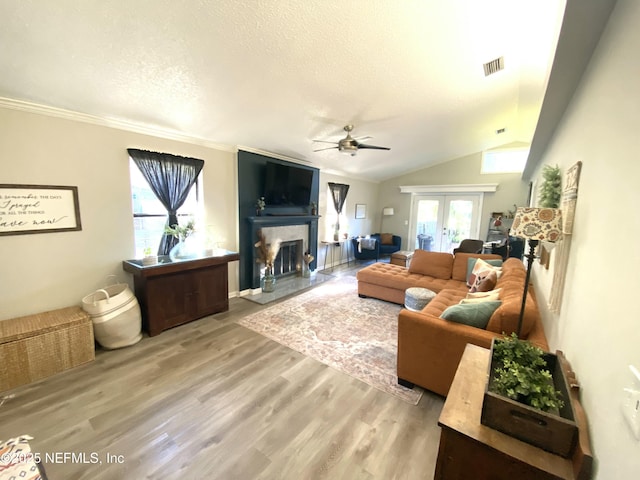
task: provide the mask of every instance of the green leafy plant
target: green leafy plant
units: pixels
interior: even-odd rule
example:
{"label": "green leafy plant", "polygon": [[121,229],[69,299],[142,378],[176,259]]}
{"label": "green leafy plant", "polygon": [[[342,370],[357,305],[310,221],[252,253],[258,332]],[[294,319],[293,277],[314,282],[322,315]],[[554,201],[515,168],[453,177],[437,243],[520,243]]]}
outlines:
{"label": "green leafy plant", "polygon": [[520,340],[514,332],[510,337],[507,336],[494,342],[493,353],[494,359],[498,365],[492,373],[491,391],[546,412],[560,410],[564,405],[564,401],[560,398],[562,393],[555,389],[552,376],[547,368],[547,363],[543,356],[544,352],[536,346],[525,340]]}
{"label": "green leafy plant", "polygon": [[561,194],[561,176],[560,169],[557,165],[554,167],[546,164],[543,169],[542,174],[544,180],[539,195],[540,206],[544,208],[557,208],[560,206]]}
{"label": "green leafy plant", "polygon": [[256,208],[260,210],[261,211],[265,209],[266,204],[264,196],[262,196],[256,200]]}
{"label": "green leafy plant", "polygon": [[173,236],[179,240],[183,241],[193,233],[195,232],[195,222],[191,219],[185,226],[181,226],[177,224],[170,226],[165,227],[165,233]]}

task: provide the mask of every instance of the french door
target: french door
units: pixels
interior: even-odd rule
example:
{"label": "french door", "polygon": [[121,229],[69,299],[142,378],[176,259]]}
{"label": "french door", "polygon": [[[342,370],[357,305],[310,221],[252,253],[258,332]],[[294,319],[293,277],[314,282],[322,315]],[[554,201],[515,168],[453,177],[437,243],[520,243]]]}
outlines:
{"label": "french door", "polygon": [[450,252],[459,245],[462,240],[468,238],[479,238],[480,213],[482,196],[478,194],[448,194],[446,195],[414,195],[411,208],[411,222],[409,232],[409,241],[415,241],[415,248],[441,252]]}

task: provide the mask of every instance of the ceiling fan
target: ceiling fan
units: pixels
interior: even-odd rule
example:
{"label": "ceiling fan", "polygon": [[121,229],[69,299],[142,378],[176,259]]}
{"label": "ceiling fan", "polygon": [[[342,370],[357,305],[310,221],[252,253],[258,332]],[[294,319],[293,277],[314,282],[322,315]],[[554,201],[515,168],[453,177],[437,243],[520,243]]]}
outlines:
{"label": "ceiling fan", "polygon": [[390,150],[390,147],[385,147],[372,145],[361,143],[357,140],[363,140],[371,138],[370,136],[353,138],[351,135],[354,125],[346,125],[343,129],[347,132],[347,136],[337,142],[318,140],[314,140],[314,142],[329,143],[335,144],[336,146],[318,149],[313,151],[315,152],[332,149],[337,149],[341,152],[354,157],[359,149],[367,149]]}

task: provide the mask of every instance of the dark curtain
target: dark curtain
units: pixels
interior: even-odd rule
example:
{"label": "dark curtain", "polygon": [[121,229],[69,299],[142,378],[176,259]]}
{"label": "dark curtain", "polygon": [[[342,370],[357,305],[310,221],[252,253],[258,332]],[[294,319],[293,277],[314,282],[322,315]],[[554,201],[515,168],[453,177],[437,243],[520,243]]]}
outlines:
{"label": "dark curtain", "polygon": [[[195,182],[204,165],[204,161],[197,159],[134,149],[128,149],[128,153],[138,167],[154,193],[166,209],[168,215],[166,226],[178,225],[177,211],[184,203],[192,186]],[[174,236],[165,234],[162,238],[158,251],[158,255],[168,255],[171,249],[178,241]]]}
{"label": "dark curtain", "polygon": [[348,191],[350,186],[345,184],[340,184],[329,182],[328,184],[330,189],[335,209],[338,214],[338,218],[336,224],[335,230],[336,232],[340,229],[339,221],[339,217],[342,212],[342,209],[344,205]]}

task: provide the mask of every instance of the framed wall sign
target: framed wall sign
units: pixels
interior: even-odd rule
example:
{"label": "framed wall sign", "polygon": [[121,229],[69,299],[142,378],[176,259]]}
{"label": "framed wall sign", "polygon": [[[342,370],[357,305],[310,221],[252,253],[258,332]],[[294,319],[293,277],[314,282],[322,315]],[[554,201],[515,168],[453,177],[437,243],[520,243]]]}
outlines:
{"label": "framed wall sign", "polygon": [[67,231],[77,231],[82,229],[81,225],[78,194],[78,189],[74,186],[51,186],[0,184],[0,236],[39,233],[47,233]]}
{"label": "framed wall sign", "polygon": [[358,219],[365,219],[366,217],[366,204],[356,204],[355,214],[355,218]]}

